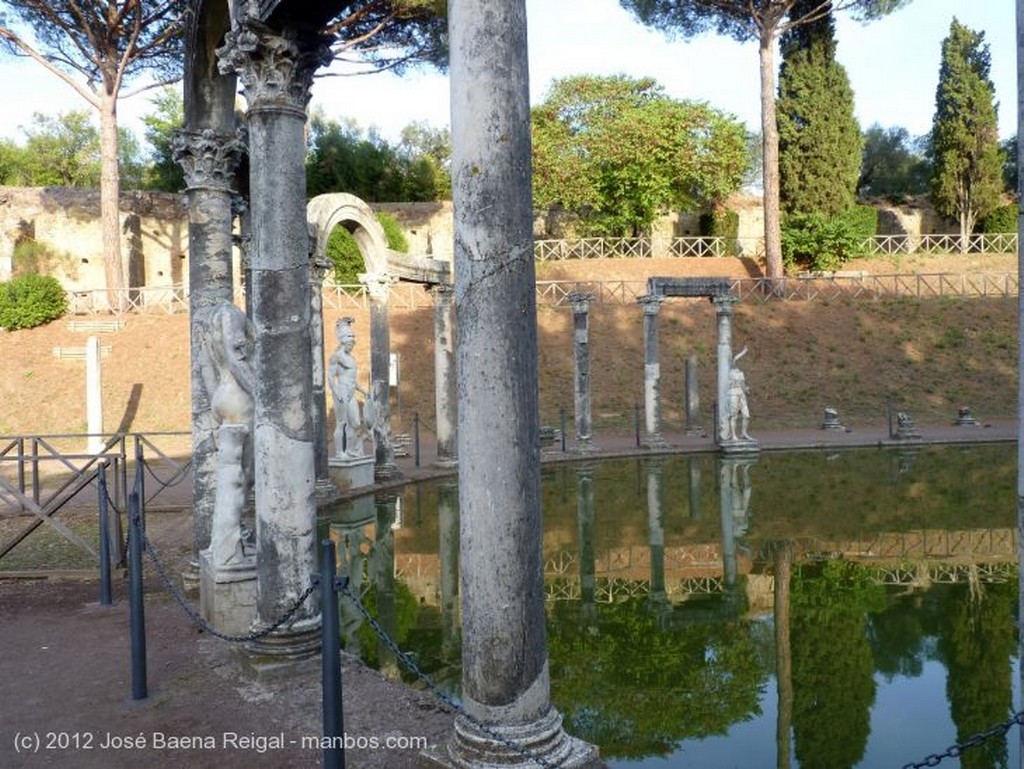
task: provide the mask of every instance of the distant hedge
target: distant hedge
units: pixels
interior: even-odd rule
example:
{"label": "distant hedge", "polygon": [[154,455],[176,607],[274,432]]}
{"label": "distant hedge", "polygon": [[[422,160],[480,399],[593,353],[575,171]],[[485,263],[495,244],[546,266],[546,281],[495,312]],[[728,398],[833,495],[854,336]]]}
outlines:
{"label": "distant hedge", "polygon": [[11,330],[32,328],[52,321],[62,316],[67,311],[67,298],[64,290],[59,281],[52,277],[35,274],[26,274],[0,284],[0,327]]}

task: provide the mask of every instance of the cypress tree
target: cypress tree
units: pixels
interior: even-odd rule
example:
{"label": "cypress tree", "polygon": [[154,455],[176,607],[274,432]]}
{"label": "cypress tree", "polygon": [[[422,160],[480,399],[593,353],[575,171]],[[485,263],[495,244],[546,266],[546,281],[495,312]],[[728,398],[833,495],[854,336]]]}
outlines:
{"label": "cypress tree", "polygon": [[[779,78],[779,94],[776,107],[779,139],[780,201],[784,213],[820,214],[829,217],[837,216],[852,207],[859,175],[863,142],[859,126],[853,114],[854,97],[845,68],[835,60],[836,45],[833,13],[830,5],[820,17],[793,27],[782,35],[780,45],[783,58]],[[800,19],[814,12],[821,0],[798,0],[789,12],[789,19]]]}
{"label": "cypress tree", "polygon": [[977,220],[999,205],[1002,186],[1002,155],[999,147],[996,109],[994,101],[994,86],[990,78],[990,53],[982,32],[975,32],[953,18],[948,36],[942,43],[942,55],[931,139],[931,151],[933,166],[932,201],[938,211],[959,221],[960,234],[966,248],[966,236],[971,233]]}

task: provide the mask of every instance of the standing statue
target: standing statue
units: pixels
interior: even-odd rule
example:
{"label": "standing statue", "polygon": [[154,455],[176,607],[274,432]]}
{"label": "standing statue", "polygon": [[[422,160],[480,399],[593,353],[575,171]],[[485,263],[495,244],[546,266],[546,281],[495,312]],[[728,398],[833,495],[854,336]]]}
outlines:
{"label": "standing statue", "polygon": [[752,440],[748,433],[749,411],[747,397],[748,388],[746,382],[744,373],[737,365],[738,360],[747,353],[747,346],[733,358],[728,378],[727,401],[727,440]]}
{"label": "standing statue", "polygon": [[210,406],[210,414],[215,425],[216,459],[216,486],[209,552],[214,568],[219,568],[247,565],[253,552],[242,535],[242,513],[252,485],[252,450],[254,399],[254,379],[251,361],[253,346],[253,332],[249,320],[238,307],[226,301],[211,308],[201,324],[200,371]]}
{"label": "standing statue", "polygon": [[[336,426],[334,436],[336,457],[340,459],[357,459],[367,457],[364,442],[369,436],[375,420],[373,402],[367,391],[358,384],[356,359],[351,353],[355,343],[355,336],[352,328],[353,318],[344,316],[335,324],[335,334],[338,346],[329,359],[328,370],[328,380],[334,401]],[[363,396],[365,405],[361,411],[357,393]]]}

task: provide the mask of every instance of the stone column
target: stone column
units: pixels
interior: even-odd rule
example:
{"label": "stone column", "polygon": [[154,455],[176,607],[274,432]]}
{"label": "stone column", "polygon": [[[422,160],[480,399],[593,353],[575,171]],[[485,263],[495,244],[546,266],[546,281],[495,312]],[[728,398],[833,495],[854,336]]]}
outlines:
{"label": "stone column", "polygon": [[452,315],[452,301],[453,287],[449,284],[437,284],[429,287],[434,303],[435,352],[434,356],[435,376],[435,409],[437,452],[437,465],[446,469],[457,465],[457,377],[455,368],[454,331]]}
{"label": "stone column", "polygon": [[644,312],[644,343],[645,357],[644,380],[645,415],[645,433],[641,442],[643,447],[650,449],[663,449],[668,447],[661,433],[660,366],[658,343],[658,317],[664,298],[652,295],[645,295],[637,299]]}
{"label": "stone column", "polygon": [[664,508],[663,467],[661,459],[647,460],[648,543],[650,551],[651,567],[649,602],[652,607],[664,607],[667,603],[667,594],[665,584],[664,541]]}
{"label": "stone column", "polygon": [[102,398],[101,347],[97,336],[89,336],[86,342],[86,385],[87,445],[86,452],[90,454],[98,454],[102,452],[104,447]]}
{"label": "stone column", "polygon": [[364,274],[359,277],[366,287],[370,301],[370,380],[371,388],[370,393],[374,403],[375,423],[373,427],[375,451],[374,479],[378,482],[402,477],[396,465],[391,435],[390,406],[390,329],[388,300],[393,279],[385,274]]}
{"label": "stone column", "polygon": [[[312,414],[312,343],[310,338],[309,247],[306,215],[305,150],[305,117],[314,71],[330,61],[329,46],[322,36],[301,36],[289,30],[279,34],[251,19],[237,20],[219,53],[221,70],[235,70],[243,84],[248,107],[252,241],[252,316],[255,329],[254,369],[256,373],[254,442],[256,475],[257,593],[256,631],[277,622],[305,592],[316,569],[316,524],[314,439]],[[319,650],[318,628],[320,619],[317,600],[311,595],[284,627],[250,646],[253,653],[297,657]]]}
{"label": "stone column", "polygon": [[697,374],[697,360],[696,355],[690,355],[685,362],[685,414],[686,420],[685,431],[687,435],[703,435],[704,432],[701,423],[698,379]]}
{"label": "stone column", "polygon": [[454,735],[431,756],[444,767],[504,766],[537,767],[539,757],[547,766],[576,767],[597,756],[593,748],[568,737],[550,700],[543,580],[536,299],[532,235],[531,158],[525,0],[449,0],[455,284],[455,303],[459,326],[455,355],[459,379],[458,432],[460,524],[460,568],[463,627],[462,700],[467,715],[456,716]]}
{"label": "stone column", "polygon": [[193,527],[194,551],[185,581],[198,585],[198,553],[209,547],[215,496],[216,455],[215,434],[216,425],[210,412],[209,396],[206,392],[199,365],[204,321],[207,309],[224,301],[233,302],[232,232],[234,195],[232,188],[236,169],[246,149],[236,136],[207,129],[198,131],[178,131],[173,138],[173,157],[184,171],[189,217],[189,273]]}
{"label": "stone column", "polygon": [[717,324],[717,392],[715,432],[717,444],[721,446],[728,437],[728,387],[729,375],[732,363],[732,319],[733,309],[736,299],[729,296],[722,297],[717,296],[710,299],[716,310]]}
{"label": "stone column", "polygon": [[335,488],[329,477],[326,424],[327,419],[325,361],[325,336],[322,291],[322,285],[330,265],[328,261],[311,252],[309,256],[310,272],[310,329],[312,368],[312,408],[316,488],[319,495],[326,495],[333,492]]}
{"label": "stone column", "polygon": [[573,452],[588,454],[597,450],[592,441],[591,398],[591,388],[589,350],[589,309],[594,295],[590,293],[573,292],[568,296],[573,308],[574,329],[573,346],[574,372],[574,384],[575,441]]}

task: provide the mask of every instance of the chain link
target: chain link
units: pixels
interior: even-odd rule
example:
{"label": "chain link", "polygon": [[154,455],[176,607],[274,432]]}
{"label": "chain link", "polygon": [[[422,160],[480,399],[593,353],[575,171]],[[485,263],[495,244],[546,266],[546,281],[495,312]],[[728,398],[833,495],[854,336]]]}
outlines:
{"label": "chain link", "polygon": [[992,738],[1004,736],[1015,725],[1024,725],[1024,710],[1017,713],[1005,722],[998,724],[985,731],[969,736],[962,741],[951,746],[941,753],[931,754],[920,761],[904,764],[902,769],[921,769],[938,766],[945,758],[958,758],[967,750],[979,747]]}
{"label": "chain link", "polygon": [[191,458],[183,465],[172,480],[165,481],[158,476],[147,461],[143,461],[143,467],[156,482],[160,487],[160,491],[176,485],[180,483],[186,478],[192,463]]}
{"label": "chain link", "polygon": [[[311,583],[284,615],[271,625],[258,631],[253,631],[245,635],[232,635],[221,633],[207,623],[202,617],[189,603],[170,577],[155,548],[143,532],[142,543],[152,562],[163,585],[183,611],[188,615],[195,625],[208,634],[222,640],[235,643],[256,641],[269,635],[288,623],[317,587],[317,582]],[[140,521],[134,525],[135,531],[141,531]]]}
{"label": "chain link", "polygon": [[465,719],[482,732],[527,759],[534,762],[543,769],[557,769],[557,765],[523,748],[513,741],[496,732],[465,711],[460,701],[442,690],[427,673],[421,670],[413,658],[401,649],[365,607],[357,596],[349,588],[347,578],[342,578],[335,582],[341,593],[349,599],[377,636],[406,668],[420,681],[425,684],[434,696]]}

